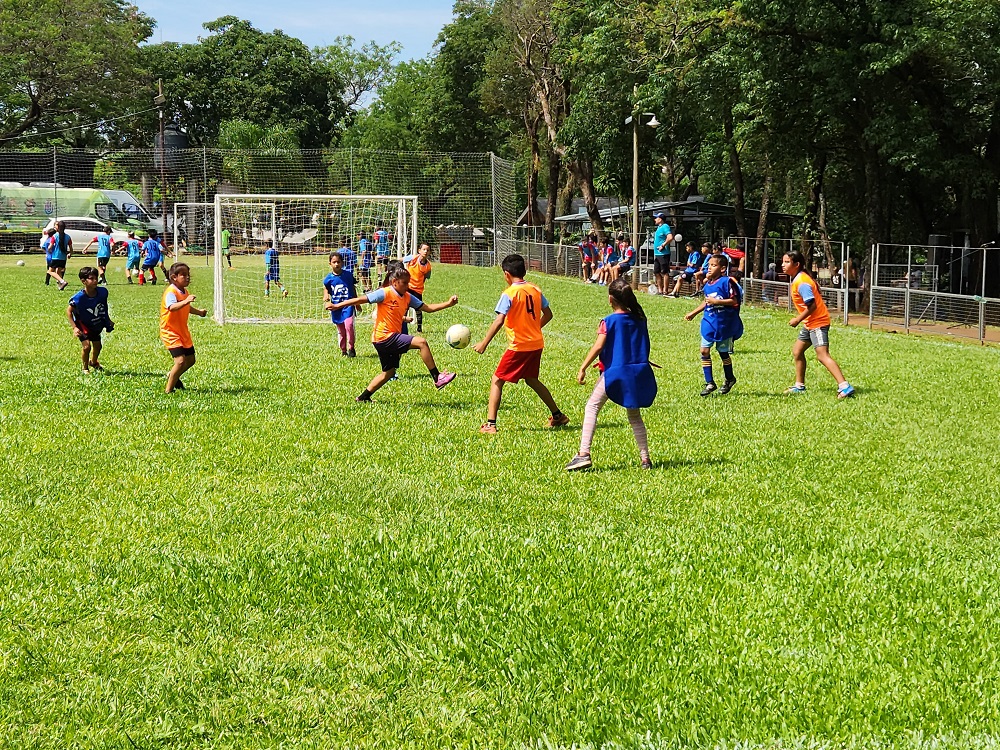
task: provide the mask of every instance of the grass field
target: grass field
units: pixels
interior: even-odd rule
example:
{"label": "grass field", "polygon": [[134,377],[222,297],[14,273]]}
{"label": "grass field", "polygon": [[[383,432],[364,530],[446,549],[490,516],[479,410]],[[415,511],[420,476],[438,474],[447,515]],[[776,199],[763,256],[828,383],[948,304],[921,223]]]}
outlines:
{"label": "grass field", "polygon": [[[524,385],[506,389],[497,436],[481,436],[489,378],[504,347],[498,339],[483,356],[446,348],[442,332],[458,321],[482,335],[504,283],[500,271],[437,266],[426,299],[459,293],[461,305],[425,319],[438,365],[460,373],[456,382],[437,393],[414,353],[371,406],[352,401],[379,368],[362,326],[357,360],[340,358],[333,326],[225,326],[191,318],[198,359],[182,393],[162,394],[169,359],[156,338],[161,287],[125,286],[114,261],[110,302],[119,328],[105,341],[104,374],[79,375],[79,348],[64,317],[79,262],[72,260],[69,291],[42,286],[41,260],[0,257],[0,470],[0,746],[14,748],[577,747],[963,747],[1000,745],[1000,627],[997,349],[834,327],[831,348],[860,395],[838,403],[831,377],[810,359],[810,393],[794,399],[780,394],[792,379],[789,350],[795,334],[782,311],[745,310],[747,332],[733,356],[739,383],[730,396],[699,399],[698,324],[682,321],[693,301],[645,298],[661,395],[645,414],[655,469],[643,473],[623,409],[607,406],[596,434],[593,471],[569,475],[562,468],[577,449],[583,407],[594,381],[579,387],[573,377],[608,306],[602,289],[536,276],[554,309],[541,376],[573,423],[560,431],[545,430],[546,409]],[[192,290],[203,303],[212,300],[210,272],[195,265]]]}

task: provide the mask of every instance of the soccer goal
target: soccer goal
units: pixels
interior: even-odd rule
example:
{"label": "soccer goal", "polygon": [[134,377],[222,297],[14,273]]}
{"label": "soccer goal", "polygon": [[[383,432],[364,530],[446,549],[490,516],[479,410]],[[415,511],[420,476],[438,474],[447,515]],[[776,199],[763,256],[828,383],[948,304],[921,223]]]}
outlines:
{"label": "soccer goal", "polygon": [[162,238],[163,243],[167,242],[168,237],[172,237],[172,247],[175,258],[191,264],[197,259],[205,265],[209,265],[214,246],[214,233],[212,227],[214,219],[214,203],[198,202],[181,202],[173,204],[173,222],[167,237]]}
{"label": "soccer goal", "polygon": [[[417,218],[417,200],[416,196],[298,195],[218,194],[214,204],[214,247],[222,247],[222,232],[228,229],[232,268],[222,253],[215,253],[214,316],[217,322],[290,323],[323,322],[330,318],[323,305],[323,279],[329,271],[328,254],[345,246],[358,255],[355,275],[360,282],[360,239],[367,239],[371,252],[398,258],[416,252]],[[371,272],[373,281],[377,283],[375,268]],[[273,248],[277,254],[267,252]]]}

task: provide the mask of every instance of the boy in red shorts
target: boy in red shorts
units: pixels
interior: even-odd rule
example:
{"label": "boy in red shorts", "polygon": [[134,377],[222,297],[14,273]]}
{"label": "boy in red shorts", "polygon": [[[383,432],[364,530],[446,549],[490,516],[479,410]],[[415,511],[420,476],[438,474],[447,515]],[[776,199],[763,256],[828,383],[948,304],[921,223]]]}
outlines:
{"label": "boy in red shorts", "polygon": [[508,348],[502,357],[493,377],[490,391],[487,422],[481,426],[480,433],[493,434],[497,432],[496,424],[504,382],[516,383],[523,379],[551,410],[548,427],[556,427],[568,424],[569,420],[558,408],[549,390],[538,378],[544,342],[541,330],[553,317],[548,301],[537,287],[524,281],[526,270],[524,258],[516,253],[505,257],[501,265],[508,287],[502,295],[496,309],[497,316],[482,340],[471,348],[481,355],[502,327],[508,338]]}

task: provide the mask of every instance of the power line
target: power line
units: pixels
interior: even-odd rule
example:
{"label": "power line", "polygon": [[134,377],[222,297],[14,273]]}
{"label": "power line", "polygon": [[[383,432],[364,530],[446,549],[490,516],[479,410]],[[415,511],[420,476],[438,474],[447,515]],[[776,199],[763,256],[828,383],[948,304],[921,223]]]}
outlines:
{"label": "power line", "polygon": [[38,133],[27,133],[5,139],[0,142],[13,141],[20,139],[40,136],[44,136],[64,133],[72,130],[110,123],[144,114],[151,112],[157,111],[156,107],[129,113],[118,117],[102,119],[95,122],[75,125],[60,129]]}

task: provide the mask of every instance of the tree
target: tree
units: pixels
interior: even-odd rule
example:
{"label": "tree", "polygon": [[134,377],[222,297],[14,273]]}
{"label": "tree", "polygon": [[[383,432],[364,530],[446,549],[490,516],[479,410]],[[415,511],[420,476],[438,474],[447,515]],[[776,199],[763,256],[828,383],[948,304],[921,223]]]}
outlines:
{"label": "tree", "polygon": [[366,42],[360,49],[355,48],[353,36],[336,36],[333,45],[314,49],[313,53],[318,63],[327,70],[331,80],[337,81],[342,91],[341,98],[346,108],[345,118],[340,124],[340,130],[345,130],[352,124],[355,114],[369,103],[367,100],[374,96],[380,86],[388,80],[392,73],[395,58],[401,53],[402,47],[397,41],[381,47],[373,41]]}
{"label": "tree", "polygon": [[223,176],[246,192],[294,192],[304,190],[306,186],[306,177],[295,131],[291,128],[279,125],[263,126],[241,119],[225,121],[220,127],[218,145],[223,151]]}
{"label": "tree", "polygon": [[[133,5],[119,0],[35,0],[31,2],[0,0],[0,145],[39,130],[52,130],[100,120],[105,117],[121,114],[120,100],[129,100],[137,78],[140,59],[139,44],[150,36],[154,22]],[[86,129],[76,137],[100,135],[98,129]],[[59,139],[48,138],[46,144]]]}

